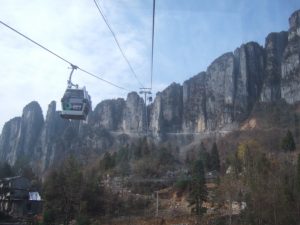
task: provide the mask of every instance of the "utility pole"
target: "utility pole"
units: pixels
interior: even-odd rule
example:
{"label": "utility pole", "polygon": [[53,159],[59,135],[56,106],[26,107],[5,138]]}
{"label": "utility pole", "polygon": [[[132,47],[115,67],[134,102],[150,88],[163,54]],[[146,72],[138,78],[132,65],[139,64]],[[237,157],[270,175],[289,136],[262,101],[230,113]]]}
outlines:
{"label": "utility pole", "polygon": [[[147,105],[147,99],[150,102],[152,102],[151,92],[151,88],[140,88],[140,92],[139,93],[144,95],[145,108],[146,124],[146,135],[148,135],[148,120]],[[149,95],[151,96],[147,98],[147,95]]]}

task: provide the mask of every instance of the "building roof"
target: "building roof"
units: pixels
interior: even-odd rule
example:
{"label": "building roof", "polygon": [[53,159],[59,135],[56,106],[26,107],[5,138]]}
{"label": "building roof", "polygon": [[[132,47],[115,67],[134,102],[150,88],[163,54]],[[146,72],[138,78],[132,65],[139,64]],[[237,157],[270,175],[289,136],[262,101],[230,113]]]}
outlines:
{"label": "building roof", "polygon": [[29,200],[36,201],[41,201],[42,200],[41,197],[38,192],[29,192]]}
{"label": "building roof", "polygon": [[0,179],[0,181],[9,181],[19,179],[23,177],[21,176],[16,176],[12,177],[8,177]]}

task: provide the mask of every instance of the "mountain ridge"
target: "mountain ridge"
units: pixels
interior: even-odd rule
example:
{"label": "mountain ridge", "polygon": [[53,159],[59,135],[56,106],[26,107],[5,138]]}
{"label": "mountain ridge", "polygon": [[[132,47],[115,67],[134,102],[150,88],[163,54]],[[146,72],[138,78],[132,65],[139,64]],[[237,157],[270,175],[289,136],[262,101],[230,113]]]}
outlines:
{"label": "mountain ridge", "polygon": [[[0,161],[6,161],[13,165],[20,157],[24,157],[32,164],[44,171],[69,154],[77,154],[83,157],[87,154],[99,154],[115,147],[130,143],[135,138],[143,137],[147,129],[151,137],[158,141],[165,141],[168,134],[200,134],[224,130],[232,130],[248,118],[256,102],[266,103],[284,100],[290,105],[300,101],[300,10],[293,13],[289,19],[290,29],[286,31],[270,33],[266,38],[266,42],[264,47],[254,42],[243,44],[232,52],[228,52],[215,59],[208,67],[206,71],[201,72],[185,81],[181,84],[173,83],[162,91],[157,93],[153,103],[147,106],[146,114],[144,100],[135,92],[128,93],[127,98],[123,99],[104,100],[98,104],[85,122],[67,121],[60,118],[54,101],[49,104],[45,119],[38,103],[34,101],[25,106],[21,117],[17,117],[5,123],[0,138]],[[186,143],[192,140],[186,140],[184,136],[183,139],[177,138],[178,143]]]}

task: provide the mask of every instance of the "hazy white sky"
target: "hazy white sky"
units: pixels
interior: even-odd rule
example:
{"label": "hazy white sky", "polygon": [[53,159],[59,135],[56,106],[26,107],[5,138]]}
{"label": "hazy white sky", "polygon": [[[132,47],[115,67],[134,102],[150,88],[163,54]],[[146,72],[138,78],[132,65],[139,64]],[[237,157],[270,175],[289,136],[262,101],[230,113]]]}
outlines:
{"label": "hazy white sky", "polygon": [[[263,45],[267,33],[288,30],[288,19],[292,12],[300,8],[300,0],[162,0],[156,0],[156,16],[154,62],[153,93],[160,91],[173,82],[181,83],[192,76],[206,69],[213,60],[224,53],[230,51],[249,41],[255,41]],[[80,67],[129,90],[138,91],[140,87],[121,55],[110,33],[98,12],[92,0],[0,0],[0,20],[6,23]],[[0,74],[1,78],[0,87],[0,133],[5,122],[16,116],[21,116],[23,107],[34,99],[39,102],[45,115],[49,103],[53,100],[57,101],[60,110],[60,100],[66,87],[66,82],[70,73],[69,65],[34,45],[0,24]],[[126,55],[144,86],[150,87],[150,70],[152,7],[152,0],[98,0]],[[79,71],[75,71],[73,82],[86,87],[92,97],[93,107],[104,99],[121,97],[126,98],[127,92],[104,83]]]}

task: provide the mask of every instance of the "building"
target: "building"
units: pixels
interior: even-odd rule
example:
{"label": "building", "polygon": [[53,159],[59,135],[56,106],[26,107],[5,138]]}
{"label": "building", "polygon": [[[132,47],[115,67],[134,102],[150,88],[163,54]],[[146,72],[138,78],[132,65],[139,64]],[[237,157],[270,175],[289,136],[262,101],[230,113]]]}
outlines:
{"label": "building", "polygon": [[0,179],[0,211],[5,214],[17,218],[21,218],[30,216],[38,214],[42,212],[42,201],[39,193],[35,191],[30,189],[32,183],[27,178],[20,176],[11,177]]}

